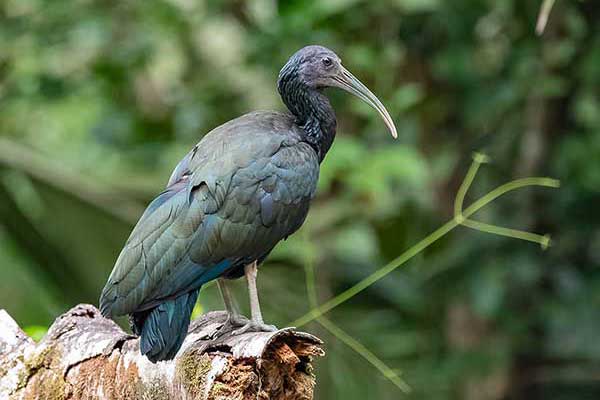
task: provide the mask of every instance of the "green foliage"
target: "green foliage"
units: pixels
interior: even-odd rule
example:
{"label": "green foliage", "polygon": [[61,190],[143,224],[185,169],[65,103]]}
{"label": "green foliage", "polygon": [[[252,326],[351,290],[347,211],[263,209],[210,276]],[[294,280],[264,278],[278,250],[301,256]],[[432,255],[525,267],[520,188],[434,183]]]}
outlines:
{"label": "green foliage", "polygon": [[[390,366],[401,370],[414,399],[599,398],[600,390],[594,372],[600,362],[597,340],[600,273],[599,189],[600,185],[600,11],[594,1],[554,2],[543,36],[535,33],[541,2],[470,0],[443,1],[405,0],[370,1],[176,0],[123,1],[9,0],[0,3],[0,303],[24,326],[45,326],[76,302],[95,302],[132,225],[146,204],[160,191],[177,161],[211,128],[249,110],[282,107],[274,87],[278,70],[290,54],[307,43],[320,43],[336,50],[347,66],[383,100],[396,122],[400,140],[392,142],[374,111],[334,90],[330,94],[338,116],[338,137],[323,166],[318,195],[303,231],[279,245],[261,270],[261,297],[268,322],[282,325],[303,315],[310,309],[303,282],[307,256],[314,257],[320,305],[366,277],[453,217],[453,202],[473,150],[483,149],[494,160],[479,172],[465,204],[512,178],[552,175],[563,183],[558,191],[520,189],[478,214],[477,220],[552,235],[552,246],[543,253],[539,246],[459,228],[351,300],[332,310],[328,318]],[[354,352],[316,325],[307,327],[328,340],[328,356],[319,364],[318,398],[398,398],[399,390]],[[200,296],[203,311],[222,307],[216,290],[210,286]],[[244,282],[237,282],[239,304],[246,307]]]}
{"label": "green foliage", "polygon": [[35,325],[24,326],[23,330],[27,335],[35,341],[38,342],[46,335],[48,328],[47,326]]}

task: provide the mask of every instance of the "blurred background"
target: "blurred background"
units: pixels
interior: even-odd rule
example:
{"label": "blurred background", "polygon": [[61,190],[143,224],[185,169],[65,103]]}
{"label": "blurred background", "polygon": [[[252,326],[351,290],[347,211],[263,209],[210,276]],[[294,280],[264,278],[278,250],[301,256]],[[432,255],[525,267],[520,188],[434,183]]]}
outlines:
{"label": "blurred background", "polygon": [[[277,248],[261,270],[259,285],[266,320],[283,327],[309,310],[303,268],[309,258],[315,260],[320,302],[335,295],[391,260],[452,217],[453,199],[475,151],[484,151],[493,161],[483,166],[467,198],[467,204],[499,184],[522,176],[550,176],[561,180],[561,189],[524,189],[501,198],[476,215],[480,220],[553,236],[553,246],[544,251],[536,244],[459,228],[378,283],[327,314],[331,319],[401,374],[413,389],[412,399],[599,399],[600,387],[600,3],[595,1],[556,1],[543,36],[535,36],[535,25],[541,2],[509,0],[346,0],[318,1],[228,0],[65,1],[7,0],[0,2],[0,304],[31,334],[39,338],[56,317],[78,302],[97,304],[99,293],[127,236],[146,205],[164,186],[174,166],[205,133],[227,120],[255,109],[283,109],[275,88],[278,71],[290,55],[305,44],[320,43],[340,54],[346,66],[380,97],[396,121],[400,140],[392,142],[376,112],[343,92],[329,92],[338,116],[338,137],[323,165],[318,194],[305,228]],[[397,399],[403,394],[362,358],[315,323],[303,327],[326,340],[328,356],[317,363],[318,399]],[[215,286],[203,290],[199,303],[203,310],[223,308]],[[237,282],[238,301],[246,308],[244,281]]]}

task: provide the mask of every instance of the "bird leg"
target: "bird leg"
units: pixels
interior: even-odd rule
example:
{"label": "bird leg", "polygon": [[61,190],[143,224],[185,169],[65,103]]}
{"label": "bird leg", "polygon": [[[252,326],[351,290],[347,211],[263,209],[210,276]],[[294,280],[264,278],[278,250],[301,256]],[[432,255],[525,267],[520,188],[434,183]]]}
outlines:
{"label": "bird leg", "polygon": [[217,282],[226,310],[230,316],[238,316],[240,315],[238,310],[233,296],[229,287],[224,279],[218,279]]}
{"label": "bird leg", "polygon": [[239,313],[238,309],[235,303],[235,300],[225,279],[218,279],[217,282],[228,316],[226,321],[213,338],[220,336],[230,331],[235,327],[244,326],[249,323],[248,319]]}
{"label": "bird leg", "polygon": [[257,265],[256,261],[252,263],[245,266],[245,274],[247,281],[250,304],[251,312],[251,320],[256,323],[260,324],[264,324],[259,302],[257,288],[256,284],[257,272]]}
{"label": "bird leg", "polygon": [[246,265],[244,269],[248,287],[251,312],[251,320],[243,326],[232,333],[235,335],[251,331],[275,331],[277,328],[273,325],[268,325],[264,323],[261,312],[256,284],[257,271],[258,265],[255,260],[253,263]]}

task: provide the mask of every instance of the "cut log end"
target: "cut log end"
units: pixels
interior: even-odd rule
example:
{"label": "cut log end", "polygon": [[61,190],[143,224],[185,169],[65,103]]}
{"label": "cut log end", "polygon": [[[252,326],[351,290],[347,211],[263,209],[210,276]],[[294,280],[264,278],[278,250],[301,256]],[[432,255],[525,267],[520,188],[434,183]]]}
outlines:
{"label": "cut log end", "polygon": [[323,356],[322,342],[312,335],[287,328],[273,332],[255,332],[234,336],[227,332],[220,332],[219,340],[210,339],[223,327],[226,317],[225,312],[210,312],[193,321],[181,350],[174,360],[152,363],[139,353],[139,340],[123,331],[112,321],[102,317],[99,311],[91,305],[78,305],[57,319],[41,342],[36,344],[25,334],[5,311],[0,310],[0,398],[23,399],[217,399],[312,399],[315,380],[312,370],[313,356]]}

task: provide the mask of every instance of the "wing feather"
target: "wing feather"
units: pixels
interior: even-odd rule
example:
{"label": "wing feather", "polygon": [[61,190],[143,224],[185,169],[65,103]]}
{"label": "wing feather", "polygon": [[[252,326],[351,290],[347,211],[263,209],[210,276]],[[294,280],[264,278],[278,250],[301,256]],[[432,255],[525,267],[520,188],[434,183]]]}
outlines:
{"label": "wing feather", "polygon": [[198,289],[202,284],[222,275],[235,276],[231,271],[237,270],[246,263],[264,259],[278,241],[289,235],[301,225],[307,213],[309,201],[313,197],[318,169],[318,158],[309,146],[290,134],[294,120],[287,116],[275,113],[263,113],[259,119],[254,113],[229,122],[211,132],[178,164],[170,178],[167,188],[150,204],[133,231],[118,259],[101,296],[101,309],[104,315],[119,315],[146,310],[183,293]]}

